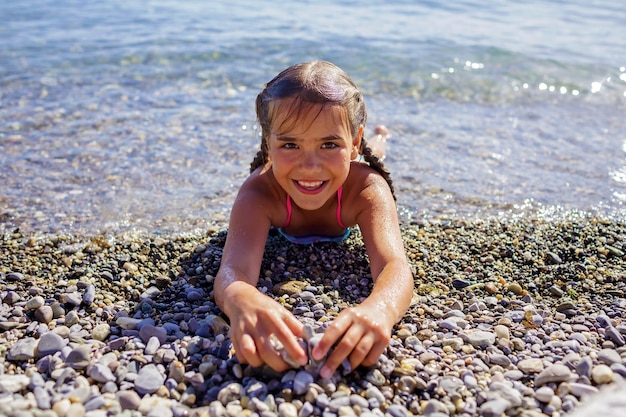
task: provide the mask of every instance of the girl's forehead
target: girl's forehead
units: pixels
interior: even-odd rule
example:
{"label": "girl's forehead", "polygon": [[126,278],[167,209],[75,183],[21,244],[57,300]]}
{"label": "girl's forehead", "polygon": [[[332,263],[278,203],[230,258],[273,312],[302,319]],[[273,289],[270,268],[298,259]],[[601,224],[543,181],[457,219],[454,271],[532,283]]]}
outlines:
{"label": "girl's forehead", "polygon": [[346,110],[341,106],[333,104],[315,103],[305,102],[290,98],[286,99],[276,100],[271,111],[271,127],[272,133],[281,134],[290,133],[304,133],[313,126],[319,127],[322,125],[327,128],[333,128],[342,127],[350,131],[349,125],[349,121]]}

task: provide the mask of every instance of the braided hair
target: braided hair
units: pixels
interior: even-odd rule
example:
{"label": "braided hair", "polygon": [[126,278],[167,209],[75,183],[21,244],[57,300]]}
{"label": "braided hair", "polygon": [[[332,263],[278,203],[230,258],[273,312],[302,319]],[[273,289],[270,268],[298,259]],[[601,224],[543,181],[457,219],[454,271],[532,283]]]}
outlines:
{"label": "braided hair", "polygon": [[[293,65],[281,72],[266,85],[256,98],[256,112],[258,121],[261,128],[261,145],[250,166],[250,173],[268,163],[268,141],[277,107],[276,102],[281,99],[294,98],[293,104],[289,110],[291,114],[284,120],[298,120],[297,116],[306,112],[312,106],[322,104],[338,105],[345,108],[353,137],[357,134],[360,126],[364,126],[367,118],[364,100],[361,93],[351,79],[343,70],[331,63],[324,61],[315,61]],[[390,173],[379,158],[373,153],[366,140],[362,138],[359,152],[367,163],[383,177],[388,184],[395,200],[396,199]]]}

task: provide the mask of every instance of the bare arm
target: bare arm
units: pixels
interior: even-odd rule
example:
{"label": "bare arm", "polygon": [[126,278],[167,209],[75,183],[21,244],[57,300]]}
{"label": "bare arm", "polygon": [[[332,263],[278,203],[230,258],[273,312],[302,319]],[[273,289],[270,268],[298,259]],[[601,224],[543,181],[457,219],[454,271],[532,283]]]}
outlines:
{"label": "bare arm", "polygon": [[380,178],[362,192],[362,209],[357,218],[368,254],[374,285],[371,293],[360,305],[344,310],[326,331],[322,341],[318,345],[312,356],[320,360],[334,343],[338,344],[320,372],[324,378],[330,376],[345,358],[349,358],[352,369],[361,364],[368,366],[376,362],[388,344],[394,324],[401,319],[409,307],[413,292],[413,277],[406,258],[397,215],[396,207],[390,191],[383,179]]}
{"label": "bare arm", "polygon": [[294,316],[278,303],[258,290],[257,285],[268,231],[271,223],[268,214],[267,199],[244,184],[233,206],[228,233],[219,270],[215,281],[214,292],[217,305],[229,317],[231,324],[231,338],[240,362],[256,366],[266,363],[277,371],[286,370],[288,366],[273,349],[269,339],[273,333],[281,342],[291,357],[303,364],[308,360],[306,354],[298,344],[295,338],[301,335],[302,325]]}

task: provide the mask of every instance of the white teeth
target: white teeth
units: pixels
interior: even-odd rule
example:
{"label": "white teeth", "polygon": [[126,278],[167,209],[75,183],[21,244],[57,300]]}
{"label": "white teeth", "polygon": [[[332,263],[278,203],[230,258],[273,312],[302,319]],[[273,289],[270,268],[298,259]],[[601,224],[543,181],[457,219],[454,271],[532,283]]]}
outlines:
{"label": "white teeth", "polygon": [[312,189],[320,187],[323,183],[323,181],[308,182],[304,181],[298,181],[298,184],[302,187],[310,189]]}

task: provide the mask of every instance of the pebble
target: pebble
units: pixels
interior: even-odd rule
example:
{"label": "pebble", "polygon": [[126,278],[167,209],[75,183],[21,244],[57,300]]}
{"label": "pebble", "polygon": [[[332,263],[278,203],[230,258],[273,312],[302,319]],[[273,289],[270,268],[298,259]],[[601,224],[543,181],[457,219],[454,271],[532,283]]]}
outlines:
{"label": "pebble", "polygon": [[542,372],[544,368],[543,360],[536,358],[530,358],[528,359],[523,359],[517,363],[517,368],[525,374],[538,373]]}
{"label": "pebble", "polygon": [[140,394],[150,394],[156,392],[163,384],[166,378],[161,373],[156,366],[152,364],[144,365],[139,372],[137,377],[134,382],[135,384],[135,390]]}
{"label": "pebble", "polygon": [[[625,289],[615,265],[624,268],[626,260],[613,257],[609,261],[555,249],[557,243],[540,245],[542,223],[533,224],[533,231],[516,229],[525,225],[454,226],[454,222],[443,232],[435,225],[421,225],[410,228],[419,238],[408,237],[407,251],[419,280],[414,304],[400,323],[383,355],[375,365],[351,372],[344,367],[329,379],[320,379],[317,362],[283,373],[238,363],[230,339],[230,327],[211,299],[211,285],[217,272],[224,238],[212,236],[200,243],[197,237],[145,239],[115,237],[98,249],[91,239],[81,244],[69,237],[47,244],[3,246],[0,256],[2,268],[28,269],[30,275],[7,279],[12,272],[1,271],[6,287],[0,287],[0,359],[0,414],[21,416],[26,409],[33,415],[97,417],[106,415],[168,417],[252,415],[263,417],[292,416],[400,417],[423,414],[432,417],[466,415],[535,417],[567,414],[626,377],[624,338],[626,327],[619,320],[626,315]],[[333,317],[371,290],[367,261],[332,245],[300,248],[269,239],[267,249],[270,262],[263,265],[260,285],[266,293],[295,313],[306,327],[305,349],[316,344]],[[565,235],[573,247],[594,254],[593,241],[626,236],[623,229],[597,237],[597,225]],[[570,300],[567,288],[553,281],[554,268],[576,272],[578,278],[567,283],[580,297]],[[44,279],[37,274],[37,262],[43,259],[73,258],[48,269]],[[542,235],[555,236],[550,225]],[[453,246],[437,246],[454,238]],[[593,237],[576,240],[587,232]],[[617,239],[611,246],[623,247]]]}
{"label": "pebble", "polygon": [[41,336],[37,345],[37,356],[40,358],[48,355],[52,355],[57,352],[61,351],[66,344],[66,341],[62,337],[57,334],[53,332],[48,332]]}
{"label": "pebble", "polygon": [[591,375],[592,381],[598,385],[606,384],[612,382],[613,376],[613,372],[610,367],[605,364],[598,364],[592,368]]}
{"label": "pebble", "polygon": [[572,374],[569,368],[564,365],[560,364],[553,364],[544,370],[536,376],[534,381],[536,386],[541,386],[548,383],[559,382],[563,382],[568,381],[572,379]]}
{"label": "pebble", "polygon": [[70,351],[65,360],[66,365],[74,369],[83,369],[87,367],[90,363],[91,355],[91,348],[86,345],[80,345]]}
{"label": "pebble", "polygon": [[477,329],[473,329],[466,333],[469,343],[473,346],[479,348],[485,348],[494,344],[496,337],[494,333],[492,332]]}

